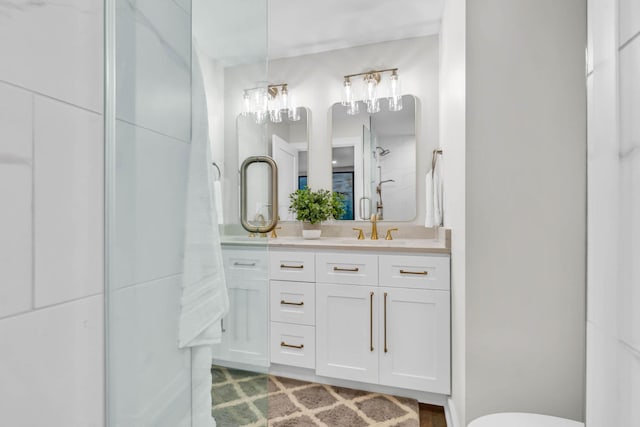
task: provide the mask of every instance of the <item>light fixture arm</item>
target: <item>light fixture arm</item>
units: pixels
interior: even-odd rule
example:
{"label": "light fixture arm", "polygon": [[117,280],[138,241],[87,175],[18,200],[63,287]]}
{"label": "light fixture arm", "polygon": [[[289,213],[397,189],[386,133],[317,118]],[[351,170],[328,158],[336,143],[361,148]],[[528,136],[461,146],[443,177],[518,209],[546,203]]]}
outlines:
{"label": "light fixture arm", "polygon": [[377,80],[379,80],[379,74],[381,74],[385,72],[389,72],[396,73],[398,70],[398,68],[387,68],[389,69],[372,70],[370,71],[353,74],[347,75],[344,76],[344,79],[349,79],[353,77],[362,76],[367,76],[371,75],[374,76],[378,75]]}

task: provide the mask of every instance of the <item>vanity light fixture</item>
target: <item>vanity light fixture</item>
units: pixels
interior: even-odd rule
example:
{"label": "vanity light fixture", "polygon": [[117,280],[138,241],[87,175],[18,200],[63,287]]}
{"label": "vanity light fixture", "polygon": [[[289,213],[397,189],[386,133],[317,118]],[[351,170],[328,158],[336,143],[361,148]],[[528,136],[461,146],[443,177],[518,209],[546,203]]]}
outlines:
{"label": "vanity light fixture", "polygon": [[300,115],[297,108],[293,102],[287,83],[277,84],[265,84],[253,88],[245,89],[243,95],[243,116],[253,116],[257,124],[262,124],[268,119],[274,123],[278,123],[282,122],[284,114],[291,121],[296,121],[300,120]]}
{"label": "vanity light fixture", "polygon": [[[342,105],[347,106],[347,114],[351,115],[355,115],[359,113],[359,100],[363,101],[367,108],[367,113],[373,114],[380,111],[379,98],[379,89],[382,78],[382,74],[389,72],[387,96],[382,96],[388,98],[389,111],[398,111],[402,110],[402,96],[400,82],[398,76],[398,68],[389,68],[391,69],[373,70],[361,73],[346,75],[344,76]],[[363,76],[363,89],[361,97],[356,95],[352,83],[352,77]]]}

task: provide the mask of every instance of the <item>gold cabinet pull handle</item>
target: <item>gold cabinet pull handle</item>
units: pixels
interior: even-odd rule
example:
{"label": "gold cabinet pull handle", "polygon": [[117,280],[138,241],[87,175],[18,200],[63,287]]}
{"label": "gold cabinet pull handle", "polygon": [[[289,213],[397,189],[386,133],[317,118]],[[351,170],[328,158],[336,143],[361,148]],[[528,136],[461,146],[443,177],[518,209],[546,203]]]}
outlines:
{"label": "gold cabinet pull handle", "polygon": [[298,349],[302,349],[304,348],[304,344],[296,345],[292,345],[285,343],[287,342],[281,341],[281,347],[284,347]]}
{"label": "gold cabinet pull handle", "polygon": [[373,340],[373,301],[374,293],[372,290],[370,293],[370,351],[372,352],[374,351]]}
{"label": "gold cabinet pull handle", "polygon": [[304,265],[291,265],[281,264],[280,267],[282,269],[303,269],[304,267]]}
{"label": "gold cabinet pull handle", "polygon": [[280,304],[283,305],[304,306],[304,302],[289,302],[285,300],[281,300]]}
{"label": "gold cabinet pull handle", "polygon": [[234,262],[234,266],[251,267],[257,266],[255,262],[251,263]]}
{"label": "gold cabinet pull handle", "polygon": [[359,268],[357,267],[351,268],[335,267],[334,265],[333,269],[334,271],[349,272],[359,272]]}
{"label": "gold cabinet pull handle", "polygon": [[400,274],[419,275],[428,275],[428,271],[421,271],[417,272],[413,271],[409,271],[401,269],[400,272]]}
{"label": "gold cabinet pull handle", "polygon": [[388,294],[386,291],[384,294],[384,352],[386,353],[388,352],[387,337],[387,300]]}

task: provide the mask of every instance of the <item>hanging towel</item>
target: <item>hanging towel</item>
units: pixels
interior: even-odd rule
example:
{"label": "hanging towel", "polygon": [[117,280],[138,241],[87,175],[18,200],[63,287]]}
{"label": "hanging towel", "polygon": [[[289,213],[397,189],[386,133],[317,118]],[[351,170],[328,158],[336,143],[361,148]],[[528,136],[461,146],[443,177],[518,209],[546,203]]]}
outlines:
{"label": "hanging towel", "polygon": [[213,184],[214,203],[216,208],[217,219],[217,223],[220,225],[224,224],[223,213],[223,209],[222,184],[220,180],[216,180]]}
{"label": "hanging towel", "polygon": [[217,333],[208,330],[226,314],[229,304],[223,266],[215,203],[212,188],[214,179],[211,164],[211,152],[208,138],[207,109],[203,82],[196,52],[194,48],[193,75],[192,140],[190,146],[187,197],[183,278],[179,332],[179,344],[181,348],[215,343],[219,341],[219,328]]}
{"label": "hanging towel", "polygon": [[435,226],[434,205],[433,178],[433,174],[431,170],[426,173],[425,184],[426,193],[425,198],[426,202],[425,223],[425,227],[430,228]]}
{"label": "hanging towel", "polygon": [[211,395],[210,391],[211,377],[211,345],[221,342],[221,319],[228,312],[229,302],[224,273],[220,240],[213,187],[213,176],[210,146],[208,137],[207,112],[205,93],[197,52],[194,45],[193,51],[192,112],[192,135],[189,162],[183,270],[181,305],[179,324],[178,347],[183,348],[191,347],[192,361],[192,417],[195,427],[215,427],[215,421],[211,416]]}
{"label": "hanging towel", "polygon": [[444,190],[442,170],[442,161],[441,156],[436,156],[434,160],[433,169],[427,172],[425,179],[425,198],[426,202],[425,207],[425,227],[429,228],[443,225],[444,207]]}
{"label": "hanging towel", "polygon": [[442,164],[442,160],[441,156],[436,156],[435,167],[433,177],[433,193],[434,199],[433,203],[434,207],[434,221],[437,226],[443,226],[444,206],[444,188],[443,183]]}

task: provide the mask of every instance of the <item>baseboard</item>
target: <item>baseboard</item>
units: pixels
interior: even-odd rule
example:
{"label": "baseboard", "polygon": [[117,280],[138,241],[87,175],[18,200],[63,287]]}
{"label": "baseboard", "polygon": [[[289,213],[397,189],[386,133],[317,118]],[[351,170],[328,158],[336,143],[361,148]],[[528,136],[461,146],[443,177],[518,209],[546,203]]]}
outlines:
{"label": "baseboard", "polygon": [[454,402],[451,398],[448,398],[445,407],[444,405],[445,411],[445,415],[447,427],[462,427],[459,422],[457,417],[457,413]]}

